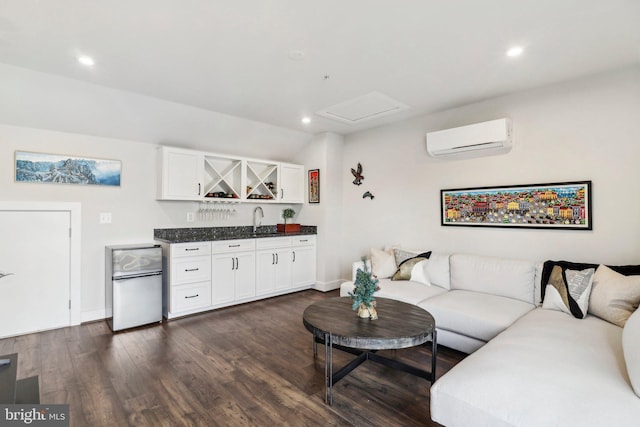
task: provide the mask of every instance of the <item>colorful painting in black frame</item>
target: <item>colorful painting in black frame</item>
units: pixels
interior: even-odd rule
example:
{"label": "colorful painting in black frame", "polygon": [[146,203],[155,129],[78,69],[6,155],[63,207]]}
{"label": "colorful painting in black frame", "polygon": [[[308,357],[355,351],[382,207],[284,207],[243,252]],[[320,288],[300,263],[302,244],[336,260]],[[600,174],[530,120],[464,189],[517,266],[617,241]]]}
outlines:
{"label": "colorful painting in black frame", "polygon": [[574,182],[481,187],[441,190],[441,225],[447,226],[534,228],[584,230],[592,230],[592,212],[591,181],[578,181]]}

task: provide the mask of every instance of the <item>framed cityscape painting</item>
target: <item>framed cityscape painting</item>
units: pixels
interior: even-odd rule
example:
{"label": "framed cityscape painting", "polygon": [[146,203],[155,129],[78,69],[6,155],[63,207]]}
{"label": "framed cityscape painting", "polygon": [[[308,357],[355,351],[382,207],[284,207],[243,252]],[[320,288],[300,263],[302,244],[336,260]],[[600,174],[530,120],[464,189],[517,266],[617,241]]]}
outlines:
{"label": "framed cityscape painting", "polygon": [[39,153],[23,151],[15,151],[15,178],[16,182],[58,183],[69,184],[97,185],[120,186],[121,170],[121,161],[63,155]]}
{"label": "framed cityscape painting", "polygon": [[575,182],[470,188],[441,190],[441,225],[446,226],[507,227],[522,228],[534,228],[592,230],[591,191],[592,181],[579,181]]}

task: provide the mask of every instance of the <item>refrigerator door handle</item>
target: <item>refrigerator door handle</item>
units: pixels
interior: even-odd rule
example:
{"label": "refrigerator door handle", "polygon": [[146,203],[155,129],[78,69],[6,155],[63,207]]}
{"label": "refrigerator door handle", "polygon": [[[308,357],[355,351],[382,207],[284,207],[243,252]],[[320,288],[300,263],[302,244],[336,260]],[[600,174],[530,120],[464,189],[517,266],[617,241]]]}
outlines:
{"label": "refrigerator door handle", "polygon": [[138,275],[129,275],[113,277],[114,282],[115,281],[131,279],[135,278],[146,277],[161,275],[163,274],[162,270],[157,272],[150,273]]}

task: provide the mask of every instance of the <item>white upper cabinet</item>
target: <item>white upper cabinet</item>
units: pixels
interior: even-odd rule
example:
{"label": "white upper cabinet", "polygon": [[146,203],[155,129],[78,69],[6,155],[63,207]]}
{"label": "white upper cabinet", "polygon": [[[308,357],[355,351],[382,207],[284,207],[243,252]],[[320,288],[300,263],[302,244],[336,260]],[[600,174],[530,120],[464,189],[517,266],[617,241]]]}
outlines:
{"label": "white upper cabinet", "polygon": [[200,152],[169,147],[161,147],[159,153],[159,164],[161,172],[158,188],[158,199],[163,200],[201,200],[203,193],[202,182],[203,160],[203,156]]}
{"label": "white upper cabinet", "polygon": [[278,198],[281,203],[304,203],[304,167],[301,165],[282,163],[280,164],[279,185],[279,193]]}
{"label": "white upper cabinet", "polygon": [[304,166],[257,159],[228,156],[170,147],[161,147],[159,151],[159,166],[160,176],[158,188],[158,200],[188,200],[197,201],[225,199],[229,200],[274,203],[304,203]]}

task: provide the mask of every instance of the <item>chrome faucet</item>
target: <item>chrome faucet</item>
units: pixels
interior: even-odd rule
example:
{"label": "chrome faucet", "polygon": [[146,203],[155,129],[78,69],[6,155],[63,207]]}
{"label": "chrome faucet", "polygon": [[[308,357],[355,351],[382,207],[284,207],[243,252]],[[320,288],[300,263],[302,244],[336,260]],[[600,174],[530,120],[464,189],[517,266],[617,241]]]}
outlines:
{"label": "chrome faucet", "polygon": [[[254,209],[253,216],[253,232],[256,233],[257,229],[257,227],[261,225],[261,221],[264,217],[263,209],[259,206]],[[257,220],[256,216],[256,213],[259,213],[259,217]]]}

